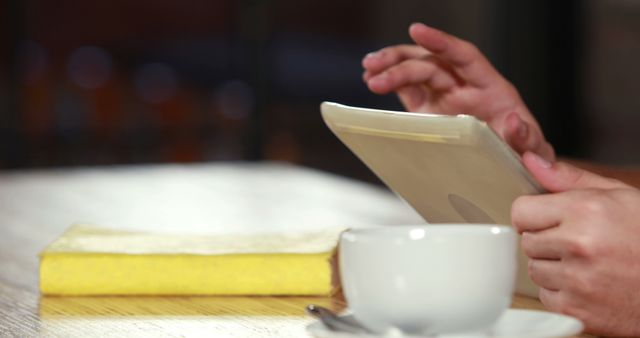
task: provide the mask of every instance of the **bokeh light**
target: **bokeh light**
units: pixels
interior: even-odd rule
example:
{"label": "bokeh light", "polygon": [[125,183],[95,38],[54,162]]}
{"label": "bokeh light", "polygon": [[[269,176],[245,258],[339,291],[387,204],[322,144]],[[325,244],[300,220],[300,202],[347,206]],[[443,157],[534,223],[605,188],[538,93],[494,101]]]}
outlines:
{"label": "bokeh light", "polygon": [[247,118],[253,109],[255,101],[253,89],[245,82],[238,80],[233,80],[222,85],[214,91],[214,104],[225,118],[238,120]]}
{"label": "bokeh light", "polygon": [[174,97],[176,93],[178,85],[176,72],[170,66],[163,63],[150,63],[140,66],[134,75],[134,84],[137,95],[146,103],[155,104],[159,104],[167,101]]}
{"label": "bokeh light", "polygon": [[77,85],[85,89],[95,89],[104,85],[110,78],[112,74],[112,61],[111,57],[107,51],[97,46],[85,46],[75,49],[69,58],[67,68],[69,78]]}

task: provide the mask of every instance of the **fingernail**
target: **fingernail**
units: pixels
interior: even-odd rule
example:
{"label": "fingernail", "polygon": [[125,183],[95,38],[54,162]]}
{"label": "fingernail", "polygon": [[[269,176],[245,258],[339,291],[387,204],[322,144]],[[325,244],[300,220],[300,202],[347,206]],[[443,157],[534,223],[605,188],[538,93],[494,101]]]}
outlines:
{"label": "fingernail", "polygon": [[365,59],[367,59],[374,58],[378,56],[378,52],[371,52],[367,54],[366,53]]}
{"label": "fingernail", "polygon": [[423,23],[419,22],[413,22],[409,27],[410,29],[414,27],[418,27],[425,26]]}
{"label": "fingernail", "polygon": [[528,128],[527,124],[523,121],[520,121],[519,124],[517,131],[519,137],[522,139],[526,138],[528,133]]}
{"label": "fingernail", "polygon": [[552,163],[537,154],[532,152],[528,152],[529,155],[536,164],[546,169],[548,169],[552,167]]}

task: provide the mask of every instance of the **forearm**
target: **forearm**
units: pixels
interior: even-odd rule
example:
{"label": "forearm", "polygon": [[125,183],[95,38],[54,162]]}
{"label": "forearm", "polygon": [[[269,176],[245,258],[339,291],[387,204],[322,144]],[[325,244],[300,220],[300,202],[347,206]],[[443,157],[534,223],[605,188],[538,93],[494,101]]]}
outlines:
{"label": "forearm", "polygon": [[603,176],[617,179],[635,187],[640,189],[640,167],[636,166],[625,167],[621,166],[613,166],[578,160],[572,159],[562,158],[561,161],[567,162],[584,169]]}

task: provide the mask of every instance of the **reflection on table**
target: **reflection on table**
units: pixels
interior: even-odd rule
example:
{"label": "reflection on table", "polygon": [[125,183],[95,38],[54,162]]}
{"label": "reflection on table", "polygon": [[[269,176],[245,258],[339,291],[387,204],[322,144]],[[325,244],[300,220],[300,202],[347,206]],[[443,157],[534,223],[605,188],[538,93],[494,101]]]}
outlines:
{"label": "reflection on table", "polygon": [[236,337],[264,336],[281,337],[305,337],[305,326],[314,321],[304,313],[304,307],[309,304],[318,304],[340,312],[344,307],[340,300],[323,297],[42,297],[40,301],[40,334],[44,336],[81,336],[91,332],[127,336],[191,336]]}

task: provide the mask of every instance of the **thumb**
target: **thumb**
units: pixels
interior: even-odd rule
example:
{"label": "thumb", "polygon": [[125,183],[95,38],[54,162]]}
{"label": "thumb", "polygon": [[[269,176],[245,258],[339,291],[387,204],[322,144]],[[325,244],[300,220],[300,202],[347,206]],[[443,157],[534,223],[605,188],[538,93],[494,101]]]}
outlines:
{"label": "thumb", "polygon": [[541,156],[545,159],[551,161],[556,157],[553,149],[545,139],[535,122],[527,122],[514,111],[506,115],[503,121],[497,121],[502,123],[503,137],[511,147],[519,153],[522,154],[528,151],[534,152]]}
{"label": "thumb", "polygon": [[625,184],[617,180],[604,177],[563,162],[558,162],[552,163],[532,152],[526,152],[523,156],[522,160],[525,166],[539,183],[550,192],[559,192],[576,189],[587,189],[591,188],[610,189],[625,187]]}

